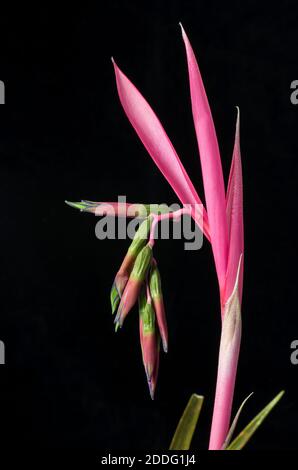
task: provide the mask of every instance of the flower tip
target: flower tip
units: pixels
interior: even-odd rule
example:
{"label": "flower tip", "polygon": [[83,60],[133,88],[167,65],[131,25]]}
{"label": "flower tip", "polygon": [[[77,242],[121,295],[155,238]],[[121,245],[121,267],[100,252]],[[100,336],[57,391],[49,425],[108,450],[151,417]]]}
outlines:
{"label": "flower tip", "polygon": [[163,349],[165,353],[168,353],[168,345],[166,340],[164,339],[162,339]]}
{"label": "flower tip", "polygon": [[149,372],[149,370],[147,366],[145,366],[145,371],[148,385],[149,385],[151,380],[151,376]]}
{"label": "flower tip", "polygon": [[181,32],[183,37],[183,39],[186,35],[185,31],[181,22],[179,22],[179,25],[181,29]]}
{"label": "flower tip", "polygon": [[119,69],[115,60],[113,56],[111,56],[111,61],[115,71],[119,70]]}
{"label": "flower tip", "polygon": [[110,299],[111,299],[112,315],[115,313],[120,301],[120,297],[115,285],[115,283],[114,283],[111,290]]}
{"label": "flower tip", "polygon": [[114,320],[115,328],[117,325],[121,327],[122,326],[121,321],[121,311],[118,310],[118,311]]}
{"label": "flower tip", "polygon": [[148,384],[150,396],[152,400],[154,400],[155,388],[152,382],[152,380],[148,380]]}
{"label": "flower tip", "polygon": [[92,203],[88,201],[82,200],[79,202],[73,202],[65,200],[64,202],[69,206],[80,210],[81,212],[85,211],[86,212],[90,212],[92,213],[94,209],[94,203]]}
{"label": "flower tip", "polygon": [[236,135],[238,132],[238,136],[239,138],[239,134],[240,120],[240,109],[238,105],[235,106],[235,107],[237,111],[237,115],[236,128]]}
{"label": "flower tip", "polygon": [[73,202],[65,200],[64,202],[69,206],[75,208],[82,210],[82,203],[80,202]]}

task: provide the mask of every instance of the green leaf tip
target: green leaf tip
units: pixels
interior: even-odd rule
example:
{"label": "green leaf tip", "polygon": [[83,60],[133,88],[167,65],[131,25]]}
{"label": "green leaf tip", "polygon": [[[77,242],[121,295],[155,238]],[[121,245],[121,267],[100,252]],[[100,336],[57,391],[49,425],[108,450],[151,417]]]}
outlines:
{"label": "green leaf tip", "polygon": [[236,414],[229,431],[224,443],[222,447],[222,450],[225,450],[229,444],[232,438],[238,421],[243,408],[244,407],[246,403],[253,394],[253,392],[249,394],[241,404]]}
{"label": "green leaf tip", "polygon": [[96,208],[98,205],[98,203],[90,201],[84,200],[79,201],[81,202],[73,202],[65,200],[64,202],[71,207],[78,209],[81,211],[90,212],[95,213]]}
{"label": "green leaf tip", "polygon": [[182,415],[179,422],[172,440],[169,449],[172,450],[189,450],[190,446],[193,436],[201,410],[204,398],[204,397],[196,394],[192,394]]}
{"label": "green leaf tip", "polygon": [[81,210],[84,210],[86,208],[86,204],[85,204],[81,202],[73,202],[65,200],[64,202],[71,207]]}
{"label": "green leaf tip", "polygon": [[282,397],[286,391],[282,390],[282,391],[278,393],[272,401],[264,408],[261,411],[242,431],[232,442],[225,450],[240,450],[243,448],[271,411],[276,405]]}

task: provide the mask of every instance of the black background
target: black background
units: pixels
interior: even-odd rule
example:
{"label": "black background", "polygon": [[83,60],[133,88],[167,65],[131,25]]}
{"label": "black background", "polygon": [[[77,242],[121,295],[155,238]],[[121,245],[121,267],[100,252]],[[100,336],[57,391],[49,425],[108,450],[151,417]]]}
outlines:
{"label": "black background", "polygon": [[6,106],[1,108],[0,146],[1,164],[1,295],[0,338],[6,344],[6,365],[0,368],[0,424],[8,441],[31,448],[45,446],[68,448],[129,449],[166,449],[181,413],[191,393],[204,394],[205,402],[193,448],[207,448],[214,393],[220,325],[217,284],[210,246],[205,242],[202,251],[192,252],[183,250],[183,241],[158,241],[155,250],[162,276],[170,333],[169,354],[162,356],[156,400],[150,401],[140,354],[137,311],[132,311],[121,333],[114,333],[109,300],[110,285],[128,247],[128,241],[99,241],[94,234],[96,218],[65,206],[64,199],[116,200],[119,194],[134,202],[178,202],[176,197],[142,146],[121,109],[116,90],[111,54],[144,95],[160,118],[202,198],[203,194],[199,160],[191,114],[185,53],[178,23],[182,21],[198,58],[217,129],[226,181],[231,158],[237,104],[241,109],[241,141],[244,177],[246,258],[243,306],[243,338],[235,397],[234,410],[251,391],[256,392],[241,415],[239,430],[282,388],[286,395],[246,449],[295,449],[297,440],[298,390],[298,367],[290,363],[290,343],[298,337],[296,254],[296,195],[298,145],[297,141],[298,107],[290,103],[290,83],[298,78],[297,55],[298,10],[295,1],[284,1],[277,6],[261,2],[166,1],[124,2],[110,0],[108,6],[101,3],[63,7],[41,5],[0,13],[0,78],[6,84]]}

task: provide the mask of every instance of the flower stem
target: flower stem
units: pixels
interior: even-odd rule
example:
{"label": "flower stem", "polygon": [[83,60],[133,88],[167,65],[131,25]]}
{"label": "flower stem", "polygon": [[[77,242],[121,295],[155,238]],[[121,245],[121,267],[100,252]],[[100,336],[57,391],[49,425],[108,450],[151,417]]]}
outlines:
{"label": "flower stem", "polygon": [[236,291],[236,297],[231,296],[231,300],[225,305],[223,319],[219,355],[218,369],[216,389],[212,423],[209,446],[209,450],[221,450],[229,430],[234,392],[241,338],[241,318],[239,298]]}
{"label": "flower stem", "polygon": [[152,213],[150,216],[154,218],[153,219],[149,236],[149,241],[148,243],[152,248],[155,242],[155,230],[156,226],[159,222],[163,220],[170,219],[178,220],[182,215],[187,214],[191,214],[191,210],[188,208],[183,208],[176,211],[157,215]]}

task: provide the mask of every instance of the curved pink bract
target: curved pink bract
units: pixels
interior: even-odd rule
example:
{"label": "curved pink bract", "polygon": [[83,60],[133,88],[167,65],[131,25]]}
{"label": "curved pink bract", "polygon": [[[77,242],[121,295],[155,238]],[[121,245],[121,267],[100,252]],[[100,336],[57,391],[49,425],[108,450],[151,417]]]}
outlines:
{"label": "curved pink bract", "polygon": [[225,195],[223,175],[217,138],[211,112],[201,76],[195,56],[187,36],[181,24],[182,34],[185,45],[188,66],[192,111],[194,123],[200,155],[204,187],[208,217],[211,241],[221,294],[224,289],[227,264],[228,248],[228,238],[225,205]]}
{"label": "curved pink bract", "polygon": [[[121,103],[128,118],[146,149],[183,204],[203,205],[176,152],[160,122],[150,106],[137,89],[118,67],[113,60],[115,72],[118,92]],[[200,227],[204,232],[207,238],[209,238],[207,213],[203,208],[203,228],[201,222],[199,222]]]}
{"label": "curved pink bract", "polygon": [[[226,206],[228,226],[229,236],[229,245],[228,262],[226,278],[225,295],[225,301],[229,298],[233,290],[237,273],[237,269],[240,257],[244,252],[244,236],[243,213],[243,192],[242,171],[240,147],[240,112],[238,107],[237,110],[237,117],[234,148],[228,186]],[[239,293],[240,305],[242,300],[243,278],[243,259],[242,259],[239,277]]]}

